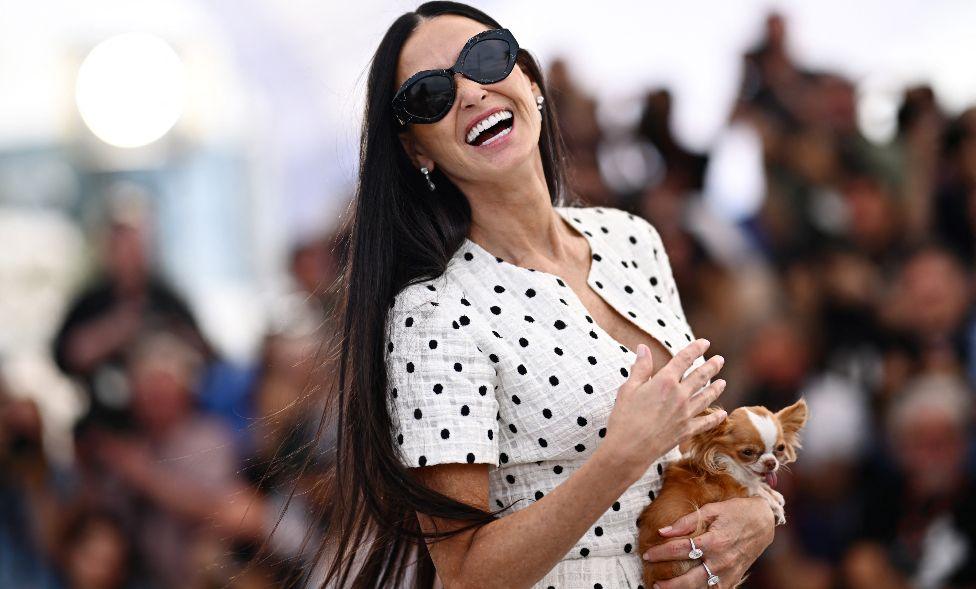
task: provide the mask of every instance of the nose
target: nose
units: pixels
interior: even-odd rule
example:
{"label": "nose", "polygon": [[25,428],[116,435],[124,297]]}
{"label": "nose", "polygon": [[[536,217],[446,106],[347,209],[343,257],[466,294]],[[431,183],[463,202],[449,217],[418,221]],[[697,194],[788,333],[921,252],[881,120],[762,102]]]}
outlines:
{"label": "nose", "polygon": [[455,81],[457,98],[460,108],[465,109],[469,109],[475,107],[487,98],[487,91],[477,82],[470,80],[459,74],[455,74]]}
{"label": "nose", "polygon": [[776,458],[767,458],[763,460],[763,464],[768,471],[772,470],[776,467],[777,463]]}

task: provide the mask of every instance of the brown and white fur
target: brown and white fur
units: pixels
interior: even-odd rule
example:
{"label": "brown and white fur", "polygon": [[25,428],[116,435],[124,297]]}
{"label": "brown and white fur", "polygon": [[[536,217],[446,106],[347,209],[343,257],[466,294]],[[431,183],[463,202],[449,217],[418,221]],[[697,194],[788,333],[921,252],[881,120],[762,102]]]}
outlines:
{"label": "brown and white fur", "polygon": [[[654,546],[679,537],[661,537],[657,531],[706,504],[736,498],[759,496],[765,498],[775,514],[777,523],[785,523],[783,495],[774,489],[779,468],[796,460],[796,452],[800,447],[799,432],[806,422],[808,413],[806,402],[802,399],[774,414],[763,406],[740,407],[731,412],[721,424],[692,438],[681,460],[672,463],[665,472],[663,485],[659,494],[643,511],[639,519],[639,555]],[[701,564],[700,560],[687,560],[666,562],[644,562],[645,585],[649,587],[656,581],[674,578]],[[704,522],[700,522],[695,532],[684,538],[700,536],[706,529]],[[710,407],[703,414],[718,410]]]}

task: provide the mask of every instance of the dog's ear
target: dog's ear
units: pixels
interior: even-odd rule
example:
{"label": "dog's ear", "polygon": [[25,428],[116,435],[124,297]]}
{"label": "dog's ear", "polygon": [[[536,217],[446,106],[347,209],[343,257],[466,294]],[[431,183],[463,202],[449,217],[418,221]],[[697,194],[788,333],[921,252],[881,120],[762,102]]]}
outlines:
{"label": "dog's ear", "polygon": [[[727,418],[713,428],[699,433],[691,437],[687,442],[685,456],[698,463],[702,464],[707,468],[713,468],[714,451],[717,440],[726,434],[730,426]],[[708,407],[698,414],[697,418],[708,416],[721,410],[721,408],[715,407]]]}
{"label": "dog's ear", "polygon": [[808,408],[805,400],[801,398],[799,401],[781,410],[775,414],[782,427],[786,446],[786,453],[788,461],[793,462],[796,458],[796,450],[801,447],[800,443],[799,432],[805,424],[808,418]]}

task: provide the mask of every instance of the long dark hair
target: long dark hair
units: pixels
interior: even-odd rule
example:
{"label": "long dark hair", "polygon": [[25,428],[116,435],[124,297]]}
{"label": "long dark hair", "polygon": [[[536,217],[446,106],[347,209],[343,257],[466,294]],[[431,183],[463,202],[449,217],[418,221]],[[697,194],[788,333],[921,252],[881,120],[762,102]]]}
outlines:
{"label": "long dark hair", "polygon": [[[338,282],[341,293],[336,311],[340,327],[330,349],[338,370],[337,390],[329,397],[326,412],[335,411],[338,434],[335,465],[329,472],[324,538],[315,560],[330,554],[324,576],[330,586],[365,588],[402,586],[408,567],[416,567],[415,587],[432,588],[436,573],[425,544],[427,538],[443,539],[492,521],[500,513],[480,510],[436,492],[415,481],[399,459],[386,399],[388,385],[385,358],[387,316],[396,294],[409,284],[441,275],[467,235],[472,213],[465,195],[443,174],[432,172],[437,191],[429,191],[425,178],[411,163],[398,138],[391,106],[397,65],[402,46],[422,19],[448,14],[465,16],[492,28],[502,28],[498,22],[473,7],[454,2],[428,2],[394,20],[373,56],[368,77],[365,115],[361,133],[358,187],[352,206],[352,218],[345,220],[350,242]],[[548,190],[554,207],[566,204],[564,145],[538,63],[527,51],[521,50],[517,62],[536,82],[546,99],[539,143]],[[449,532],[423,533],[415,512],[466,522],[464,526]]]}

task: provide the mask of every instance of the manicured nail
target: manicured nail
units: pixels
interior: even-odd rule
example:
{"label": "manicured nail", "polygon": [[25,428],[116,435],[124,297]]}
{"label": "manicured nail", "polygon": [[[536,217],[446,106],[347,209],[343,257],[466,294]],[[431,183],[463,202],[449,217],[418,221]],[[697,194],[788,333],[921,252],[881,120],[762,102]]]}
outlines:
{"label": "manicured nail", "polygon": [[649,552],[645,552],[642,557],[645,560],[650,560],[649,556]]}
{"label": "manicured nail", "polygon": [[648,348],[643,344],[642,343],[638,345],[638,351],[637,355],[640,359],[646,356]]}
{"label": "manicured nail", "polygon": [[664,534],[665,534],[671,531],[672,527],[673,526],[666,526],[659,529],[659,533]]}
{"label": "manicured nail", "polygon": [[652,589],[660,589],[660,586],[656,583],[654,583],[652,587]]}
{"label": "manicured nail", "polygon": [[718,355],[714,357],[716,357],[717,361],[720,366],[724,365],[725,361],[724,357],[720,355]]}
{"label": "manicured nail", "polygon": [[710,342],[708,339],[702,338],[701,341],[706,347],[709,346],[710,346]]}

